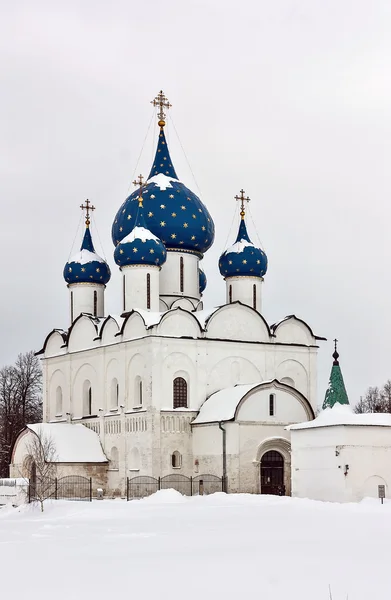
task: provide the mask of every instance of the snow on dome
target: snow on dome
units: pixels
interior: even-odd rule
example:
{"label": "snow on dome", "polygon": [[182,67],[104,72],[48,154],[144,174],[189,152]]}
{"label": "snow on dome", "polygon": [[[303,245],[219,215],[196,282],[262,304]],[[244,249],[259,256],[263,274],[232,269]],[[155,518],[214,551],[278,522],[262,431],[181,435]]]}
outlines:
{"label": "snow on dome", "polygon": [[[179,181],[171,160],[163,128],[161,126],[155,159],[148,180],[142,188],[142,194],[146,227],[161,240],[168,250],[184,250],[200,254],[206,251],[213,244],[215,231],[213,221],[207,209],[198,196]],[[112,227],[112,239],[115,246],[125,239],[132,230],[137,219],[140,188],[127,198],[118,211]]]}
{"label": "snow on dome", "polygon": [[100,443],[99,436],[92,430],[81,424],[51,423],[40,423],[27,425],[28,429],[41,436],[52,441],[55,454],[55,462],[68,463],[97,463],[108,462],[107,458],[104,454]]}
{"label": "snow on dome", "polygon": [[121,267],[133,265],[146,265],[159,267],[166,262],[166,248],[159,238],[150,231],[146,226],[144,215],[144,208],[142,204],[142,200],[139,196],[139,206],[135,225],[131,232],[122,239],[115,249],[114,254],[115,262]]}
{"label": "snow on dome", "polygon": [[95,251],[93,244],[90,230],[87,224],[80,251],[71,258],[66,264],[64,268],[63,275],[65,280],[68,284],[79,283],[94,283],[105,284],[110,280],[111,274],[110,269],[105,260],[98,255]]}
{"label": "snow on dome", "polygon": [[265,252],[261,249],[254,246],[248,235],[244,217],[242,217],[239,228],[238,234],[235,243],[224,252],[220,257],[219,264],[219,268],[221,275],[225,278],[237,276],[251,277],[263,277],[267,270],[268,261]]}

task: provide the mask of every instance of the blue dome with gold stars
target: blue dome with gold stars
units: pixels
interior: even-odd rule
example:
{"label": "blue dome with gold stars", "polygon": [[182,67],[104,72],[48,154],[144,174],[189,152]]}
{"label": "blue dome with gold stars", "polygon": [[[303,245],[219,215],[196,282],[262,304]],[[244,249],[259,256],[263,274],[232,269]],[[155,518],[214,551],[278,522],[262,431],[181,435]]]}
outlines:
{"label": "blue dome with gold stars", "polygon": [[166,260],[166,248],[159,238],[152,233],[146,226],[142,198],[139,198],[139,205],[134,227],[130,233],[116,246],[114,253],[115,262],[121,267],[132,265],[140,265],[161,266]]}
{"label": "blue dome with gold stars", "polygon": [[240,276],[263,277],[267,270],[268,263],[266,254],[262,249],[255,247],[249,238],[243,214],[240,224],[237,238],[233,246],[227,249],[221,256],[219,262],[219,267],[221,275],[225,278],[236,276]]}
{"label": "blue dome with gold stars", "polygon": [[[155,159],[147,181],[142,190],[145,220],[147,228],[162,241],[167,250],[181,250],[201,254],[210,248],[214,240],[214,223],[206,207],[197,196],[179,181],[171,160],[163,128],[165,121],[159,121],[160,129],[157,149]],[[125,239],[133,229],[137,217],[139,188],[127,198],[120,208],[115,218],[112,228],[112,239],[115,246]]]}
{"label": "blue dome with gold stars", "polygon": [[87,224],[80,251],[67,262],[64,268],[63,275],[65,280],[68,284],[79,283],[94,283],[105,284],[110,280],[111,274],[108,264],[95,252],[89,227],[89,224]]}
{"label": "blue dome with gold stars", "polygon": [[207,279],[205,273],[201,267],[199,267],[199,290],[200,294],[202,294],[206,287],[207,283]]}

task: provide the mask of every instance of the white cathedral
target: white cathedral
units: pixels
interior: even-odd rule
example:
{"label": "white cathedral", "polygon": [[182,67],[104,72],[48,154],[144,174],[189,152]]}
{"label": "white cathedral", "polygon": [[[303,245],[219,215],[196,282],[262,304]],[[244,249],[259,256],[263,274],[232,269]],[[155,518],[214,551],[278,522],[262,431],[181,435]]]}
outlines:
{"label": "white cathedral", "polygon": [[[105,290],[110,278],[110,267],[94,250],[90,227],[90,203],[86,202],[86,227],[80,250],[64,267],[64,277],[69,290],[70,328],[53,330],[46,337],[41,353],[44,379],[43,428],[55,441],[59,473],[92,476],[94,488],[102,487],[107,495],[124,494],[127,479],[138,476],[162,477],[169,474],[197,475],[210,474],[225,478],[227,492],[291,493],[290,425],[313,420],[316,407],[318,341],[324,339],[316,336],[304,321],[291,314],[270,326],[262,313],[262,288],[267,269],[267,254],[251,242],[246,227],[246,197],[241,190],[241,217],[236,240],[220,257],[219,268],[226,285],[226,304],[212,308],[203,307],[202,295],[207,279],[199,263],[214,241],[214,222],[203,202],[178,179],[165,138],[165,110],[170,106],[162,92],[153,100],[158,109],[159,135],[155,159],[146,182],[140,175],[137,189],[121,204],[112,226],[115,261],[122,274],[122,315],[107,315],[105,308]],[[34,425],[22,433],[14,449],[10,475],[18,476],[23,468],[26,440]]]}

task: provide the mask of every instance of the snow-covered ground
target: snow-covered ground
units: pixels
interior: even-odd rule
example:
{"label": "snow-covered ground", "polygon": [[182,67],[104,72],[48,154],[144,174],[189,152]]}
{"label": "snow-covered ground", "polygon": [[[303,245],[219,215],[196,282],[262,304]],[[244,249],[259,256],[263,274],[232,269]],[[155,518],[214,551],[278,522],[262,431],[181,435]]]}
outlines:
{"label": "snow-covered ground", "polygon": [[1,598],[39,600],[106,600],[110,598],[186,600],[201,599],[328,600],[330,583],[334,600],[354,600],[387,599],[391,597],[391,501],[382,506],[374,500],[342,505],[279,497],[217,494],[209,497],[184,498],[172,490],[164,490],[145,500],[123,501],[95,501],[91,503],[58,501],[47,505],[42,515],[38,507],[2,508],[0,512],[0,582]]}

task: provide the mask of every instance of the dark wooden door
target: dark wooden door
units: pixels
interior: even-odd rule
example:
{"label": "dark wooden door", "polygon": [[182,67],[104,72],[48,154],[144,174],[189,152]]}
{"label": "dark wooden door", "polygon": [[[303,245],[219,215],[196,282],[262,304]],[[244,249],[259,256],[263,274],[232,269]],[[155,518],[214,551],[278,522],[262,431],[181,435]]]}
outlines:
{"label": "dark wooden door", "polygon": [[261,480],[261,494],[285,495],[284,478],[284,460],[282,455],[278,452],[273,450],[264,454],[261,460],[261,470],[260,474]]}

